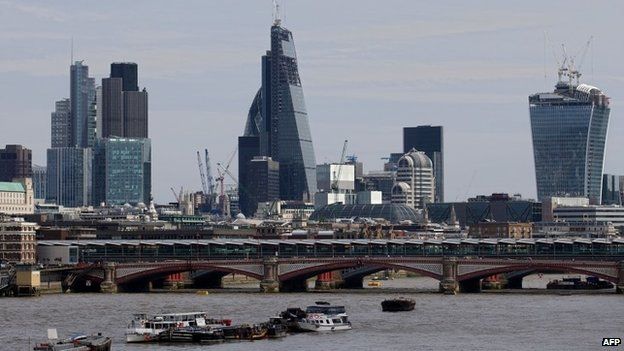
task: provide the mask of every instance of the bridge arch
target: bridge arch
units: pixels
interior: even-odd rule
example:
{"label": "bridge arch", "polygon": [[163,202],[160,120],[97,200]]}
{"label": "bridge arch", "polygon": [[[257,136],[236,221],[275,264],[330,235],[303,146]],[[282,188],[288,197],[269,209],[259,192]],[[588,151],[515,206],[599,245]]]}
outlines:
{"label": "bridge arch", "polygon": [[[485,278],[494,275],[507,273],[525,271],[525,276],[533,273],[544,272],[577,273],[597,277],[611,282],[617,285],[618,281],[616,266],[609,267],[608,265],[603,265],[596,267],[589,266],[585,267],[577,265],[565,265],[545,262],[533,263],[529,261],[525,264],[520,264],[506,265],[495,267],[489,267],[485,266],[484,269],[477,270],[462,274],[458,274],[457,279],[458,283]],[[616,274],[612,275],[599,271],[598,269],[604,270],[604,268],[613,269]]]}

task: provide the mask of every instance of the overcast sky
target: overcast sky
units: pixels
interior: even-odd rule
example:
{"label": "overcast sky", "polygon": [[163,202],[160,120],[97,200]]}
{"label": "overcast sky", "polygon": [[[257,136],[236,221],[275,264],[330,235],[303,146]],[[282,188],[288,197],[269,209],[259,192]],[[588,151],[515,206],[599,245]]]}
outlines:
{"label": "overcast sky", "polygon": [[[318,164],[338,160],[344,138],[349,140],[349,154],[356,154],[369,171],[383,168],[381,157],[402,150],[402,127],[429,124],[445,126],[446,201],[462,200],[472,195],[499,192],[519,193],[532,198],[536,193],[527,98],[530,93],[551,90],[556,80],[556,65],[551,46],[559,52],[560,44],[565,42],[570,53],[578,53],[591,34],[595,38],[581,68],[584,82],[601,87],[613,100],[605,169],[607,173],[624,174],[624,153],[621,149],[624,127],[619,108],[624,96],[623,1],[497,1],[283,0],[283,25],[293,32]],[[201,189],[195,151],[209,148],[214,163],[224,162],[236,147],[236,138],[242,133],[248,108],[260,84],[260,56],[268,49],[272,11],[271,0],[123,1],[0,1],[0,144],[23,144],[32,149],[34,162],[45,166],[45,150],[50,145],[50,115],[55,101],[69,96],[70,37],[74,38],[74,58],[85,61],[98,82],[109,74],[109,64],[114,61],[133,61],[139,64],[139,85],[149,91],[150,134],[153,146],[153,191],[156,202],[174,201],[169,188]],[[545,55],[544,32],[550,38]],[[231,168],[236,175],[236,160]]]}

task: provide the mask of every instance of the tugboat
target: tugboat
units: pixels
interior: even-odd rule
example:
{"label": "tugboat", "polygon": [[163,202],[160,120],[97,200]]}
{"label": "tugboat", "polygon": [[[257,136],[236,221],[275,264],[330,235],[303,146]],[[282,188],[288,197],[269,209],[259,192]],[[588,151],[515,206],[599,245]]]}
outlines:
{"label": "tugboat", "polygon": [[403,298],[384,300],[381,304],[383,312],[391,312],[410,311],[414,310],[415,306],[415,300]]}
{"label": "tugboat", "polygon": [[588,290],[607,289],[611,289],[615,286],[613,284],[607,281],[602,280],[597,277],[589,276],[584,282],[580,277],[570,278],[564,278],[560,280],[553,280],[548,283],[546,287],[548,289],[557,289],[580,290]]}
{"label": "tugboat", "polygon": [[352,329],[351,321],[350,323],[344,306],[332,306],[326,302],[317,302],[317,305],[307,307],[306,312],[306,317],[301,319],[297,320],[297,325],[301,331],[313,331],[318,332],[331,331],[348,330]]}
{"label": "tugboat", "polygon": [[62,340],[58,340],[57,332],[56,329],[48,329],[48,337],[49,341],[45,343],[38,343],[32,350],[39,351],[110,351],[112,341],[110,337],[105,337],[100,334],[88,336],[86,335],[74,335]]}

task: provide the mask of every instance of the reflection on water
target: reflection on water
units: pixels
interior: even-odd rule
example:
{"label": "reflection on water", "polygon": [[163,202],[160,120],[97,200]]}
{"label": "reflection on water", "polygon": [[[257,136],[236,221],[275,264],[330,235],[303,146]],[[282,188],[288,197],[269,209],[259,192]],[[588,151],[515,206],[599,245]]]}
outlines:
{"label": "reflection on water", "polygon": [[[2,317],[0,324],[0,350],[27,350],[29,343],[44,340],[47,328],[57,328],[61,336],[74,332],[101,332],[114,338],[113,350],[308,350],[438,350],[447,349],[470,350],[586,350],[599,349],[603,337],[624,337],[622,318],[624,307],[622,297],[614,294],[602,295],[574,295],[570,296],[518,294],[463,294],[449,296],[433,293],[416,294],[394,293],[389,288],[436,290],[439,282],[429,278],[383,280],[384,288],[372,293],[317,293],[275,294],[215,293],[204,296],[192,294],[73,294],[44,296],[37,298],[0,298]],[[322,334],[301,334],[290,336],[282,340],[267,340],[206,346],[192,345],[128,345],[123,342],[125,326],[132,313],[146,312],[205,310],[215,317],[233,318],[235,322],[260,322],[287,307],[304,306],[320,299],[346,306],[354,326],[353,331]],[[412,297],[417,301],[416,310],[404,313],[382,313],[380,306],[381,300],[398,295]],[[528,276],[524,283],[530,287],[544,286],[550,280],[559,276]]]}

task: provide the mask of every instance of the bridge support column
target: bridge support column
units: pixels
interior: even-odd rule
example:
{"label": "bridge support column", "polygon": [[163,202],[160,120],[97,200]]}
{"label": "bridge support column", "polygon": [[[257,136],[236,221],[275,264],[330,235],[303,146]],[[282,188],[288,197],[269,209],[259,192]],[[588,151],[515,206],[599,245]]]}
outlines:
{"label": "bridge support column", "polygon": [[266,257],[263,262],[264,268],[264,276],[260,284],[260,288],[261,292],[270,293],[274,293],[279,292],[279,285],[278,266],[278,262],[277,257]]}
{"label": "bridge support column", "polygon": [[104,280],[100,285],[102,293],[117,293],[117,286],[115,282],[116,278],[116,268],[114,262],[107,262],[104,267],[104,276],[105,276]]}
{"label": "bridge support column", "polygon": [[616,293],[620,294],[624,294],[624,261],[620,261],[618,265],[618,281],[616,285]]}
{"label": "bridge support column", "polygon": [[457,259],[454,257],[444,257],[442,263],[442,268],[443,278],[439,285],[441,293],[448,294],[456,294],[459,289],[459,285],[457,279]]}

